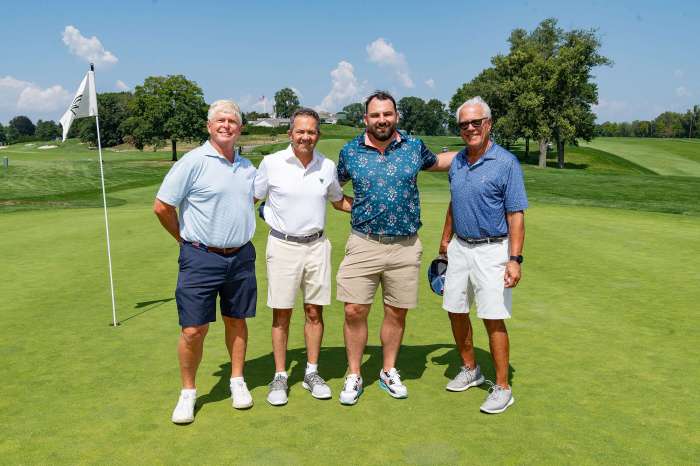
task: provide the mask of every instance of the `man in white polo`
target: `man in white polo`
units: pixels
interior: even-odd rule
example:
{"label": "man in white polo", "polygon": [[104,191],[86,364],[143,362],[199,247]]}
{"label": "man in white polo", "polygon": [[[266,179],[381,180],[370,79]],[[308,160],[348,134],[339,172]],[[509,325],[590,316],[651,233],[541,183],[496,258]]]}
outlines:
{"label": "man in white polo", "polygon": [[449,260],[445,278],[443,308],[448,311],[454,339],[464,366],[455,378],[447,384],[447,390],[458,392],[483,383],[484,378],[475,359],[469,311],[470,305],[475,302],[477,316],[483,320],[489,339],[489,345],[496,375],[496,383],[491,383],[490,393],[480,408],[482,412],[494,414],[503,412],[515,402],[508,380],[509,362],[509,339],[504,320],[512,316],[512,289],[516,287],[521,277],[522,252],[525,234],[524,213],[528,206],[522,171],[516,157],[490,139],[491,113],[489,106],[479,97],[474,97],[460,106],[456,114],[461,136],[467,146],[453,160],[449,173],[451,200],[446,217],[440,249],[441,254],[447,254]]}
{"label": "man in white polo", "polygon": [[267,305],[273,309],[272,342],[276,373],[269,387],[268,402],[276,406],[285,405],[288,399],[286,355],[290,321],[297,290],[302,289],[305,317],[304,333],[308,358],[303,385],[316,399],[329,399],[332,392],[318,372],[318,361],[324,328],[322,314],[323,306],[330,304],[331,243],[324,234],[327,200],[337,209],[350,212],[352,199],[344,195],[338,182],[335,163],[315,150],[320,134],[319,116],[314,110],[305,108],[295,111],[291,118],[289,132],[290,144],[288,148],[265,157],[259,166],[254,185],[256,200],[266,199],[263,212],[264,218],[270,229],[266,252],[268,287]]}
{"label": "man in white polo", "polygon": [[247,409],[254,403],[243,378],[243,373],[248,333],[245,319],[255,316],[257,296],[255,269],[255,249],[251,241],[255,230],[253,194],[253,182],[256,170],[250,161],[235,153],[234,144],[241,134],[242,122],[239,107],[230,100],[218,100],[209,107],[207,127],[210,137],[208,141],[184,155],[168,172],[157,194],[154,205],[154,211],[164,228],[178,242],[180,250],[177,287],[175,292],[181,330],[178,348],[182,388],[178,402],[172,414],[172,422],[181,424],[193,422],[196,397],[195,378],[197,369],[202,357],[204,340],[211,322],[216,321],[216,302],[218,296],[225,328],[225,340],[231,362],[231,375],[230,384],[233,408]]}

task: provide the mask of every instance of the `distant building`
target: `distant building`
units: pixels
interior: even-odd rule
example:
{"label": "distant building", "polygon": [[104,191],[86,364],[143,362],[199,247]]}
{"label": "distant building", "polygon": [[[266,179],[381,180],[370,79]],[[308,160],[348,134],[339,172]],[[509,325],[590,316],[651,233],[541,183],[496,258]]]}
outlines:
{"label": "distant building", "polygon": [[263,118],[265,119],[260,119],[249,122],[249,126],[276,128],[283,126],[289,126],[290,122],[290,118]]}

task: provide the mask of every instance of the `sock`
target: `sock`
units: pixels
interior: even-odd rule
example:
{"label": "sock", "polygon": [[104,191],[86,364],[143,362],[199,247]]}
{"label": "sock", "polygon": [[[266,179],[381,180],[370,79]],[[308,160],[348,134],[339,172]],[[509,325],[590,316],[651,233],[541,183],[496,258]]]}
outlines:
{"label": "sock", "polygon": [[318,364],[314,364],[307,362],[305,373],[305,375],[307,375],[311,373],[319,371],[318,370]]}
{"label": "sock", "polygon": [[190,389],[184,389],[184,387],[181,391],[181,395],[187,395],[196,396],[196,388]]}
{"label": "sock", "polygon": [[237,382],[244,382],[244,377],[242,376],[238,376],[240,377],[231,377],[230,380],[230,384],[232,385]]}
{"label": "sock", "polygon": [[281,376],[285,378],[289,377],[288,376],[286,371],[282,371],[280,372],[276,372],[274,376],[275,378],[279,376]]}

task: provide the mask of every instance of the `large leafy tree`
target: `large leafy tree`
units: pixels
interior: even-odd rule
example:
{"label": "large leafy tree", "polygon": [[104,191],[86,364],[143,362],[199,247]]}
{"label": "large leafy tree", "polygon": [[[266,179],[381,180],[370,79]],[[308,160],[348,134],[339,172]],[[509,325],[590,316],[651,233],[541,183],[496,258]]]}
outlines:
{"label": "large leafy tree", "polygon": [[0,143],[2,144],[6,144],[7,142],[5,130],[4,126],[0,123]]}
{"label": "large leafy tree", "polygon": [[443,102],[437,99],[431,99],[425,104],[424,113],[424,117],[422,127],[422,133],[428,135],[441,135],[445,134],[445,130],[448,118],[448,113]]}
{"label": "large leafy tree", "polygon": [[[101,144],[106,147],[116,146],[123,143],[125,135],[124,132],[126,125],[122,126],[124,122],[128,120],[129,116],[129,104],[134,96],[129,92],[119,92],[117,93],[105,93],[97,94],[97,100],[98,102]],[[86,122],[80,127],[79,136],[82,141],[97,145],[97,136],[95,119],[91,118],[83,120]]]}
{"label": "large leafy tree", "polygon": [[61,135],[61,129],[57,123],[52,120],[45,121],[41,120],[38,120],[36,125],[35,136],[42,140],[52,140]]}
{"label": "large leafy tree", "polygon": [[408,96],[401,99],[397,102],[397,109],[400,115],[399,126],[410,134],[418,134],[422,129],[423,119],[425,115],[425,103],[421,98],[413,96]]}
{"label": "large leafy tree", "polygon": [[10,120],[8,126],[16,130],[17,134],[21,137],[22,136],[33,136],[35,132],[36,127],[28,117],[22,115],[16,116]]}
{"label": "large leafy tree", "polygon": [[131,116],[124,122],[121,128],[127,139],[140,149],[147,145],[151,145],[155,148],[164,146],[166,141],[170,139],[172,151],[172,160],[177,161],[177,141],[203,141],[206,137],[206,120],[207,108],[201,88],[194,82],[180,75],[154,76],[146,78],[143,84],[135,88],[133,97],[128,105]]}
{"label": "large leafy tree", "polygon": [[293,90],[289,88],[284,88],[275,93],[274,97],[275,103],[275,111],[278,118],[290,118],[294,111],[300,107],[299,99]]}

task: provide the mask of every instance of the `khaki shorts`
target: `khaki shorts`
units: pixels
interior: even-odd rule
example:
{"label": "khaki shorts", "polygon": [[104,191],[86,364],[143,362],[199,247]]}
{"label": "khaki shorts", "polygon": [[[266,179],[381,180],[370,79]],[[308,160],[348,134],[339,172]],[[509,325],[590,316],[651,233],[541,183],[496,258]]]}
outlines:
{"label": "khaki shorts", "polygon": [[384,303],[399,308],[416,308],[418,299],[418,286],[422,246],[418,236],[393,243],[385,244],[351,233],[348,239],[344,258],[337,273],[337,299],[346,303],[363,304],[371,304],[381,282]]}
{"label": "khaki shorts", "polygon": [[267,277],[268,281],[268,294],[267,305],[272,308],[285,309],[293,308],[295,303],[297,290],[301,289],[304,303],[319,305],[329,305],[331,301],[330,282],[331,260],[331,244],[325,235],[317,240],[309,243],[298,243],[268,236],[266,252]]}

